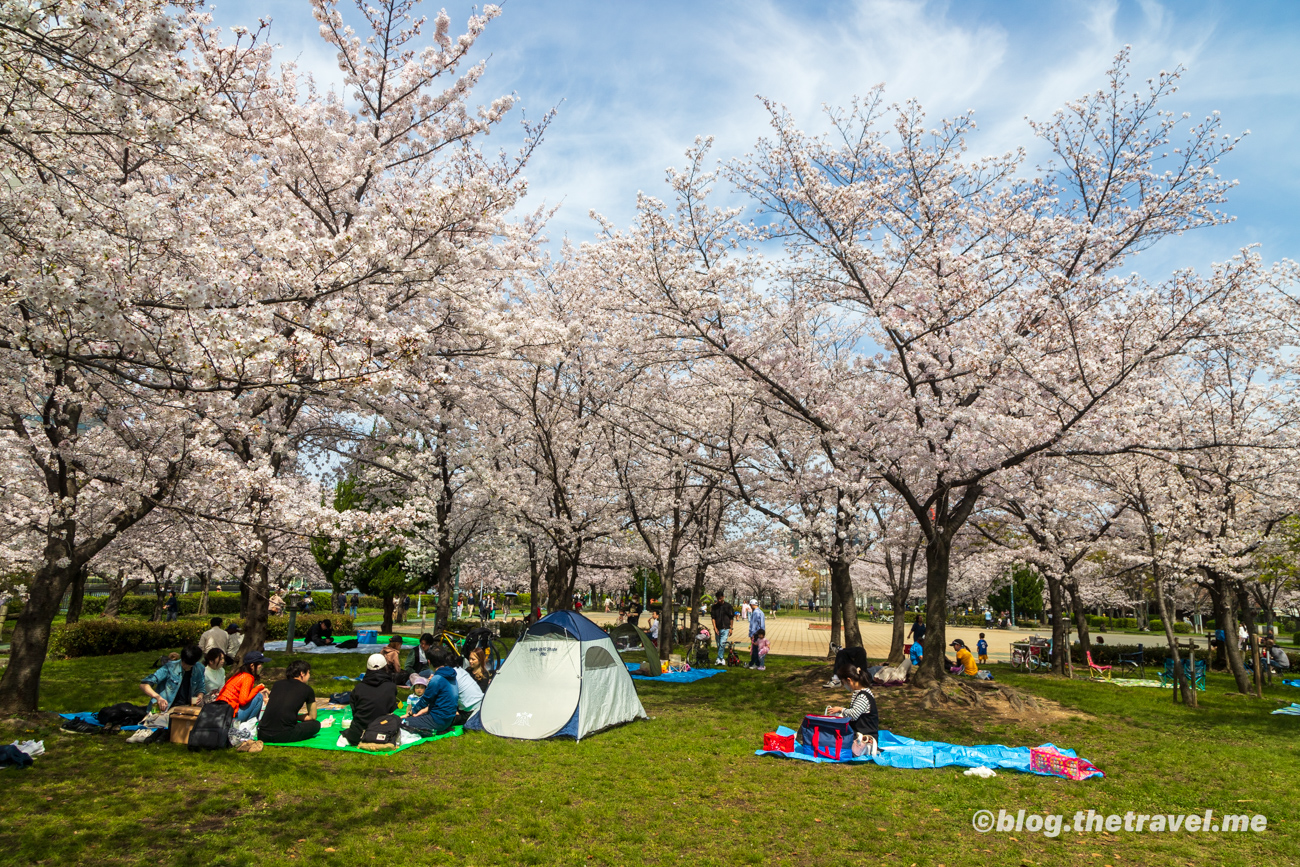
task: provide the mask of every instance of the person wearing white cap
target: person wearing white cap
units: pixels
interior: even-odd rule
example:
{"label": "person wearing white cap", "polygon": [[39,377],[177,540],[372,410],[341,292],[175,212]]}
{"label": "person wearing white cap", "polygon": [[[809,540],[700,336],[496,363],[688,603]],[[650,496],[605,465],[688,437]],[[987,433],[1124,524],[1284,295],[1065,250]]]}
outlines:
{"label": "person wearing white cap", "polygon": [[759,658],[758,638],[757,633],[765,630],[765,616],[757,599],[750,599],[749,604],[751,609],[748,616],[749,628],[749,636],[751,643],[751,662],[748,667],[752,669],[759,668],[762,663]]}
{"label": "person wearing white cap", "polygon": [[362,680],[352,691],[352,723],[342,736],[352,746],[356,746],[369,723],[380,717],[394,712],[398,704],[396,685],[386,669],[388,662],[383,654],[370,654],[367,660],[367,671]]}

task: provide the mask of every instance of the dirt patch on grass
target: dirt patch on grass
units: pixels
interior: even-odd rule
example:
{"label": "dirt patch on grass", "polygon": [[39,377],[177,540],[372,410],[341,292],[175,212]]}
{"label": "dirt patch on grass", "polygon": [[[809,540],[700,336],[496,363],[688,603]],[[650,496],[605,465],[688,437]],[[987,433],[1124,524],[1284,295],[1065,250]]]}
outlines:
{"label": "dirt patch on grass", "polygon": [[[1088,714],[1001,684],[982,684],[975,686],[949,678],[940,693],[909,686],[879,686],[872,688],[880,704],[882,717],[903,722],[918,721],[973,725],[1011,723],[1035,727],[1069,719],[1092,719]],[[790,687],[796,693],[807,698],[811,707],[822,705],[841,706],[848,703],[851,693],[843,687],[823,688],[827,676],[828,666],[811,666],[789,676]]]}

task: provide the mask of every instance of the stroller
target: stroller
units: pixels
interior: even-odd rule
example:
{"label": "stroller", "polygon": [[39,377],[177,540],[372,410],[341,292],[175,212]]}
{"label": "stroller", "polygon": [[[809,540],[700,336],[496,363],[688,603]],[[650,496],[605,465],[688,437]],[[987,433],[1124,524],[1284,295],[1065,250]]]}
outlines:
{"label": "stroller", "polygon": [[711,633],[707,627],[701,626],[698,631],[693,637],[690,654],[694,661],[696,667],[706,667],[709,661],[708,657],[711,644]]}

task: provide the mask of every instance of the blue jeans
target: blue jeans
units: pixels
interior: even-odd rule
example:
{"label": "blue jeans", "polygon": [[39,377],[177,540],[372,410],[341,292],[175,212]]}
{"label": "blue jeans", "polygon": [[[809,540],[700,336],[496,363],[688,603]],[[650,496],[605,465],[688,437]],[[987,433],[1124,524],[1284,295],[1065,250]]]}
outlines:
{"label": "blue jeans", "polygon": [[717,664],[724,664],[725,646],[729,637],[730,629],[723,629],[719,631],[717,641],[718,645],[717,652]]}
{"label": "blue jeans", "polygon": [[236,722],[241,723],[257,717],[263,707],[264,699],[266,693],[264,691],[258,693],[245,707],[237,711],[235,718]]}

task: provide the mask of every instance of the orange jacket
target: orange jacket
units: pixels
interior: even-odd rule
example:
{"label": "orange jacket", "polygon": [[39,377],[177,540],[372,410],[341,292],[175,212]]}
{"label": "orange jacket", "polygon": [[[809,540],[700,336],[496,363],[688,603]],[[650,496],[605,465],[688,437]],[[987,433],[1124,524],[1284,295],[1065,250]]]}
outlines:
{"label": "orange jacket", "polygon": [[245,706],[261,691],[267,688],[263,685],[256,682],[252,674],[245,672],[239,672],[229,678],[217,696],[217,700],[228,702],[237,711]]}

